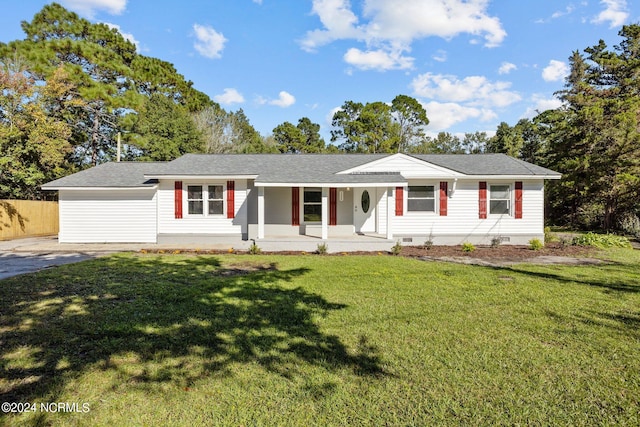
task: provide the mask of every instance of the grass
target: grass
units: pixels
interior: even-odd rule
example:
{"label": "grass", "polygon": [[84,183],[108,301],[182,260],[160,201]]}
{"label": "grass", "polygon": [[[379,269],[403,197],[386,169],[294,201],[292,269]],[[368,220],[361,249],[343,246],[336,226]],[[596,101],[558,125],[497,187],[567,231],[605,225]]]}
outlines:
{"label": "grass", "polygon": [[596,266],[516,266],[496,268],[429,262],[389,256],[153,255],[121,254],[0,281],[0,402],[66,402],[89,403],[89,412],[0,414],[0,424],[13,425],[579,425],[639,425],[640,419],[640,256],[638,251],[619,249],[604,252],[610,263]]}

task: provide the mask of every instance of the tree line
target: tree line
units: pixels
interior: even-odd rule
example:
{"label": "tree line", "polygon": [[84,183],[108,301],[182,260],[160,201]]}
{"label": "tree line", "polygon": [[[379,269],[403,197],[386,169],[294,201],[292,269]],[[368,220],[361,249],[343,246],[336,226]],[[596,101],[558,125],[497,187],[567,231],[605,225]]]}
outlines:
{"label": "tree line", "polygon": [[48,181],[115,158],[117,138],[122,140],[124,160],[155,161],[172,160],[186,153],[502,153],[562,172],[563,180],[547,185],[547,217],[555,224],[591,229],[640,230],[640,25],[624,26],[620,32],[621,43],[611,49],[602,41],[570,56],[571,71],[564,88],[556,93],[564,104],[558,109],[541,112],[532,119],[522,119],[512,126],[501,122],[492,138],[483,132],[468,133],[461,137],[443,131],[432,138],[424,132],[430,121],[423,106],[413,97],[398,94],[390,103],[346,101],[333,116],[330,142],[326,143],[320,134],[320,126],[304,116],[295,123],[285,122],[275,127],[271,135],[263,136],[255,130],[243,110],[227,111],[193,86],[168,62],[141,54],[117,30],[100,23],[96,25],[55,3],[46,6],[29,22],[21,22],[25,38],[0,45],[0,198],[42,198],[39,186]]}

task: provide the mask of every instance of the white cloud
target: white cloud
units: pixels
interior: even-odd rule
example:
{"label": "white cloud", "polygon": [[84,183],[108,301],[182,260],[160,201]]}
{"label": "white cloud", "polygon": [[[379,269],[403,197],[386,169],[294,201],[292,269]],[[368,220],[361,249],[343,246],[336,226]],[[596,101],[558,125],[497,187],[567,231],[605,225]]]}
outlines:
{"label": "white cloud", "polygon": [[[460,34],[469,34],[476,37],[483,37],[487,47],[497,47],[507,35],[498,18],[487,15],[488,0],[364,0],[361,18],[354,13],[348,0],[313,0],[312,13],[318,16],[324,28],[308,31],[299,44],[304,50],[313,51],[322,46],[337,40],[352,40],[365,43],[367,51],[350,49],[345,56],[345,60],[360,51],[358,59],[368,65],[366,69],[376,68],[369,65],[375,62],[370,54],[369,60],[362,59],[362,53],[375,52],[377,57],[381,57],[380,52],[386,52],[386,59],[380,63],[384,69],[397,69],[406,68],[411,59],[403,55],[411,49],[411,45],[414,40],[433,36],[450,39]],[[398,61],[390,66],[388,59]]]}
{"label": "white cloud", "polygon": [[444,131],[457,123],[463,122],[469,119],[477,119],[483,121],[489,121],[497,119],[497,114],[489,109],[469,107],[456,103],[443,103],[432,101],[427,103],[422,103],[427,113],[429,120],[429,132],[436,132]]}
{"label": "white cloud", "polygon": [[508,74],[512,71],[517,69],[517,67],[515,64],[507,62],[502,62],[498,70],[498,73],[502,75],[503,74]]}
{"label": "white cloud", "polygon": [[466,103],[470,106],[494,107],[505,107],[521,100],[521,96],[516,92],[508,90],[511,86],[511,82],[490,82],[485,76],[468,76],[461,80],[455,76],[426,73],[415,78],[411,84],[415,93],[420,97],[433,99],[448,102],[462,102]]}
{"label": "white cloud", "polygon": [[213,97],[214,101],[224,105],[236,104],[245,102],[244,97],[236,89],[232,88],[225,88],[223,93]]}
{"label": "white cloud", "polygon": [[551,60],[548,66],[543,69],[542,76],[543,79],[548,82],[560,81],[564,79],[568,75],[570,70],[568,65],[564,62],[556,60]]}
{"label": "white cloud", "polygon": [[446,62],[447,58],[447,52],[443,50],[438,50],[432,57],[435,61],[440,62]]}
{"label": "white cloud", "polygon": [[383,50],[369,50],[364,52],[356,48],[351,48],[345,53],[344,58],[345,62],[358,68],[363,70],[374,69],[381,71],[384,71],[394,69],[403,69],[412,68],[414,58],[401,56],[398,52],[387,52]]}
{"label": "white cloud", "polygon": [[113,15],[118,15],[125,11],[127,0],[61,0],[61,4],[62,4],[69,9],[77,12],[80,14],[89,18],[93,18],[97,11],[101,10]]}
{"label": "white cloud", "polygon": [[592,20],[593,23],[600,24],[609,22],[609,28],[614,28],[624,24],[629,16],[626,0],[602,0],[599,2],[606,7]]}
{"label": "white cloud", "polygon": [[202,56],[213,59],[221,58],[221,54],[225,43],[227,40],[222,33],[217,32],[213,27],[194,24],[193,29],[197,40],[194,44],[194,47]]}
{"label": "white cloud", "polygon": [[544,111],[556,109],[562,106],[562,101],[556,98],[546,98],[542,95],[534,94],[531,100],[533,104],[527,109],[521,118],[532,118]]}
{"label": "white cloud", "polygon": [[296,100],[294,96],[289,93],[285,91],[281,91],[278,98],[270,100],[261,96],[258,96],[255,101],[257,104],[262,105],[267,104],[277,106],[284,108],[288,107],[295,104]]}
{"label": "white cloud", "polygon": [[134,34],[124,32],[122,31],[120,26],[119,25],[106,22],[103,23],[112,29],[116,29],[122,36],[125,40],[127,40],[135,45],[137,53],[138,52],[140,52],[140,45],[138,39],[137,41],[133,35]]}

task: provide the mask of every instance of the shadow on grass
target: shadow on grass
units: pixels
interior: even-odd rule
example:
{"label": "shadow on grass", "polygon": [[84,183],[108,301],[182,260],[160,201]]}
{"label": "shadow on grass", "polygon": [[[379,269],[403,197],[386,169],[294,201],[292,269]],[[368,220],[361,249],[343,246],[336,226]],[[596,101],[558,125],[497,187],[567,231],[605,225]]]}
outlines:
{"label": "shadow on grass", "polygon": [[[518,265],[506,267],[494,267],[498,270],[511,272],[562,283],[571,283],[598,288],[604,293],[609,294],[615,293],[628,294],[640,293],[640,271],[636,263],[624,263],[612,262],[600,265],[575,267],[563,266],[559,268],[550,265],[542,271],[532,270],[530,266],[524,265]],[[569,325],[576,321],[589,325],[595,325],[608,328],[635,337],[639,337],[640,323],[640,312],[625,312],[613,313],[590,311],[579,316],[566,316],[550,311],[546,311],[546,315],[561,323]],[[576,331],[570,327],[567,331]]]}
{"label": "shadow on grass", "polygon": [[139,385],[151,382],[170,382],[187,387],[200,378],[215,375],[233,375],[234,364],[256,363],[269,371],[287,377],[295,376],[312,365],[331,370],[348,368],[358,375],[383,375],[375,347],[362,346],[350,353],[337,336],[324,334],[316,322],[330,311],[343,309],[345,305],[332,303],[289,283],[309,272],[306,268],[280,270],[276,264],[261,265],[259,261],[245,261],[244,265],[223,267],[217,257],[151,257],[115,256],[59,268],[51,271],[4,280],[0,285],[0,401],[30,401],[36,398],[54,399],[67,382],[89,371],[107,372],[113,387],[126,383]]}
{"label": "shadow on grass", "polygon": [[557,270],[550,266],[543,271],[531,270],[527,264],[502,267],[495,267],[497,270],[518,273],[543,279],[548,279],[566,283],[576,283],[601,288],[606,291],[632,293],[640,293],[640,272],[637,264],[631,263],[607,263],[594,266],[583,266],[575,267],[563,266]]}

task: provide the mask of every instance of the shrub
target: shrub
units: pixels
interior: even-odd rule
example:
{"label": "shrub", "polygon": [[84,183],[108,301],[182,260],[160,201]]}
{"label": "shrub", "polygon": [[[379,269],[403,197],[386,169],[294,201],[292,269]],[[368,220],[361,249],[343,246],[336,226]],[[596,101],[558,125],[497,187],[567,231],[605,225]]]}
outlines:
{"label": "shrub", "polygon": [[249,253],[253,255],[259,254],[261,253],[261,249],[254,241],[249,248]]}
{"label": "shrub", "polygon": [[545,227],[544,230],[544,243],[549,243],[553,242],[558,241],[558,239],[551,231],[550,227]]}
{"label": "shrub", "polygon": [[497,236],[492,238],[490,246],[493,248],[498,248],[502,242],[502,240],[500,236]]}
{"label": "shrub", "polygon": [[543,242],[536,238],[529,240],[529,249],[534,250],[534,251],[541,250],[544,246]]}
{"label": "shrub", "polygon": [[632,213],[628,212],[629,213],[625,213],[619,221],[620,230],[624,232],[625,234],[633,236],[640,239],[640,218],[636,215]]}
{"label": "shrub", "polygon": [[323,255],[327,253],[328,251],[328,247],[327,243],[323,243],[317,245],[316,253],[320,255]]}
{"label": "shrub", "polygon": [[430,250],[433,246],[433,240],[430,238],[424,242],[424,247],[426,250]]}
{"label": "shrub", "polygon": [[397,241],[395,245],[391,248],[391,253],[396,256],[400,254],[402,250],[402,246],[400,242],[401,241]]}
{"label": "shrub", "polygon": [[472,252],[476,249],[474,245],[473,244],[469,242],[466,242],[462,244],[462,251],[468,253]]}
{"label": "shrub", "polygon": [[614,247],[627,248],[631,248],[631,245],[629,241],[626,237],[609,234],[598,234],[591,232],[575,237],[572,241],[573,245],[586,246],[591,246],[599,248],[609,248]]}

